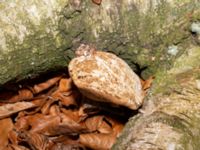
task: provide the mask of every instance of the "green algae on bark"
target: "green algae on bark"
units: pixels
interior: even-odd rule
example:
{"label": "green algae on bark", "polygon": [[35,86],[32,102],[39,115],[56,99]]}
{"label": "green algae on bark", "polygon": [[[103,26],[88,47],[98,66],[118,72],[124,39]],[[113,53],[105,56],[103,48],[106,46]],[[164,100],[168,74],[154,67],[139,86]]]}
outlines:
{"label": "green algae on bark", "polygon": [[[62,67],[67,65],[67,63],[73,56],[72,50],[76,48],[81,43],[92,43],[99,49],[112,51],[124,59],[135,69],[137,64],[143,67],[149,66],[147,70],[142,73],[146,76],[156,72],[157,68],[167,64],[171,65],[174,57],[167,54],[166,46],[176,45],[182,40],[188,38],[189,33],[187,29],[192,19],[198,19],[198,14],[199,2],[193,0],[181,1],[177,0],[173,1],[169,0],[142,1],[130,0],[113,1],[111,0],[102,1],[101,5],[96,5],[89,0],[85,1],[79,0],[53,0],[49,1],[45,0],[18,1],[14,0],[12,1],[1,1],[0,6],[1,10],[0,23],[0,66],[1,70],[0,77],[0,85],[17,77],[19,79],[60,66]],[[178,54],[182,53],[180,49]]]}
{"label": "green algae on bark", "polygon": [[[168,46],[180,43],[181,40],[189,38],[190,34],[188,28],[190,22],[194,14],[198,11],[199,3],[196,1],[169,1],[167,0],[150,2],[152,1],[120,1],[112,3],[113,2],[109,1],[102,1],[102,5],[99,6],[89,7],[87,11],[83,12],[87,16],[85,20],[88,21],[86,30],[88,34],[85,40],[95,43],[99,49],[105,49],[113,52],[117,54],[121,57],[125,59],[128,63],[133,65],[134,69],[134,63],[138,63],[141,66],[149,66],[144,75],[147,76],[152,73],[155,73],[158,66],[162,66],[159,64],[171,64],[171,60],[175,57],[168,55],[167,50],[166,50]],[[179,54],[183,52],[180,50]]]}
{"label": "green algae on bark", "polygon": [[130,119],[123,132],[121,136],[116,143],[113,148],[114,150],[133,149],[143,150],[152,149],[166,149],[195,150],[199,149],[200,129],[199,125],[200,119],[200,84],[199,76],[200,72],[200,47],[196,46],[189,45],[187,50],[175,61],[172,68],[168,70],[162,69],[156,74],[156,79],[152,88],[144,104],[144,105],[140,111],[141,113],[134,117]]}
{"label": "green algae on bark", "polygon": [[66,66],[66,61],[63,56],[63,52],[64,52],[71,46],[71,41],[66,38],[58,29],[59,20],[63,18],[63,15],[61,15],[61,11],[66,4],[67,6],[68,0],[50,1],[43,0],[43,1],[34,0],[28,1],[23,0],[21,1],[1,1],[0,4],[1,9],[0,10],[1,14],[0,19],[0,66],[1,70],[0,75],[0,85],[5,83],[10,80],[17,79],[22,79],[29,76],[36,75],[40,72],[44,72],[50,69],[55,69],[55,67]]}
{"label": "green algae on bark", "polygon": [[113,149],[130,149],[134,148],[147,149],[148,147],[156,149],[198,149],[199,147],[199,106],[199,69],[199,47],[187,48],[191,44],[196,44],[193,39],[189,30],[192,22],[200,19],[200,14],[199,9],[200,5],[199,0],[157,0],[153,1],[141,0],[121,0],[117,1],[109,0],[103,0],[101,5],[95,5],[89,0],[53,0],[49,1],[45,0],[32,0],[28,1],[24,0],[18,1],[17,0],[9,1],[0,1],[0,66],[1,70],[0,75],[0,85],[15,78],[20,79],[31,76],[50,69],[66,66],[68,61],[73,57],[73,49],[82,42],[96,45],[97,49],[112,51],[128,62],[133,68],[137,68],[137,64],[142,67],[148,66],[148,69],[144,72],[144,76],[151,74],[156,74],[156,79],[153,88],[142,109],[140,114],[131,119],[127,125],[119,140]]}

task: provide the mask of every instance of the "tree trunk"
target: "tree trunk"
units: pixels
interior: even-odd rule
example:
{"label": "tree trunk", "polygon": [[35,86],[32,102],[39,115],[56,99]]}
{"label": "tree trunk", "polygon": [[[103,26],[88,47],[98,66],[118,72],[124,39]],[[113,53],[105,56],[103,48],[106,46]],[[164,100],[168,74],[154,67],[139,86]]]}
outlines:
{"label": "tree trunk", "polygon": [[11,80],[19,80],[37,75],[42,72],[54,69],[55,70],[67,66],[68,62],[74,55],[73,50],[81,43],[86,43],[95,45],[98,49],[110,51],[115,53],[125,60],[131,67],[145,78],[151,75],[155,75],[156,79],[152,88],[139,114],[130,119],[113,149],[146,149],[166,149],[170,150],[179,149],[199,149],[200,142],[199,112],[200,84],[199,75],[200,47],[199,49],[200,37],[200,32],[198,26],[200,18],[200,0],[154,0],[150,1],[144,0],[103,0],[100,5],[95,4],[90,0],[20,0],[22,1],[13,0],[0,2],[0,77],[0,86]]}
{"label": "tree trunk", "polygon": [[113,148],[113,150],[158,150],[198,150],[200,146],[200,125],[199,127],[200,119],[200,75],[200,47],[193,46],[185,51],[183,55],[176,60],[173,67],[169,71],[164,70],[160,71],[156,74],[156,81],[149,94],[145,101],[144,105],[137,116],[132,117],[126,126],[122,134]]}
{"label": "tree trunk", "polygon": [[[155,0],[151,1],[139,0],[103,0],[101,5],[96,5],[90,0],[33,0],[29,1],[25,0],[17,1],[13,1],[1,1],[0,4],[0,65],[1,70],[0,75],[0,85],[14,79],[20,80],[26,77],[31,77],[45,71],[61,67],[66,66],[68,62],[73,56],[73,50],[81,43],[86,43],[93,44],[99,49],[112,51],[127,61],[131,65],[133,69],[137,69],[138,64],[142,67],[149,66],[143,73],[144,76],[154,73],[161,64],[170,65],[173,61],[174,55],[169,55],[167,46],[180,45],[181,48],[187,45],[187,40],[191,34],[187,31],[191,20],[198,18],[199,10],[199,0],[186,0],[182,1],[176,0]],[[183,50],[180,48],[177,55],[181,54]]]}

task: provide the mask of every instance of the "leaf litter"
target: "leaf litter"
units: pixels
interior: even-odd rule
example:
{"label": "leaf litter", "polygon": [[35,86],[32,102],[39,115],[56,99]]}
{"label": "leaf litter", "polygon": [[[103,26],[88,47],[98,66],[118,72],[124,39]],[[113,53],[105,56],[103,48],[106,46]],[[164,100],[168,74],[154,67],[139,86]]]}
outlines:
{"label": "leaf litter", "polygon": [[[49,78],[47,78],[45,82],[21,86],[15,92],[7,90],[0,93],[0,122],[1,126],[0,131],[0,150],[70,150],[74,149],[85,150],[109,150],[115,142],[116,139],[120,134],[129,117],[133,115],[136,112],[120,106],[114,106],[108,103],[96,102],[90,102],[90,99],[82,95],[73,83],[71,78],[67,74],[63,74]],[[152,80],[152,78],[145,83],[143,80],[144,90],[150,87]]]}

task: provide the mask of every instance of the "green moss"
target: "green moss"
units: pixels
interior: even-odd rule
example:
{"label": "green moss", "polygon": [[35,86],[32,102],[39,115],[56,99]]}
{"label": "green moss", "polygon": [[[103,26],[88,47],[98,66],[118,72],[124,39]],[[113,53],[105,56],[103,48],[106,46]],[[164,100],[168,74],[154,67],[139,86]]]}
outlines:
{"label": "green moss", "polygon": [[[179,3],[175,1],[174,5],[164,0],[159,2],[157,6],[151,6],[146,10],[146,14],[141,13],[139,7],[131,3],[128,10],[125,1],[120,6],[120,12],[114,12],[118,4],[110,4],[110,8],[108,7],[106,12],[103,11],[103,7],[106,7],[108,2],[106,2],[101,6],[97,6],[90,4],[88,10],[82,12],[85,17],[85,33],[83,37],[83,41],[95,44],[99,50],[100,49],[111,51],[118,55],[122,58],[126,60],[129,65],[134,69],[136,68],[135,63],[139,64],[141,68],[147,66],[149,67],[143,72],[144,78],[156,73],[158,68],[163,67],[170,68],[172,65],[174,60],[184,52],[184,43],[191,43],[190,36],[189,28],[190,22],[190,18],[185,17],[188,13],[199,8],[191,1],[186,1]],[[179,45],[179,51],[177,56],[169,55],[167,51],[167,47],[173,45]],[[112,23],[108,26],[102,24],[102,18],[109,19],[104,21]],[[181,5],[177,7],[176,5]]]}
{"label": "green moss", "polygon": [[[159,68],[169,68],[173,65],[173,61],[184,52],[184,43],[191,44],[189,28],[190,18],[184,17],[189,13],[194,12],[193,19],[198,18],[194,16],[199,16],[199,12],[196,12],[198,6],[192,1],[185,1],[172,4],[164,0],[160,1],[155,7],[152,3],[147,3],[148,7],[141,8],[137,3],[124,1],[115,3],[108,1],[103,2],[100,6],[94,4],[89,1],[83,1],[81,7],[75,8],[70,2],[65,0],[65,5],[59,6],[63,1],[55,2],[59,9],[56,13],[53,9],[53,16],[57,16],[58,20],[52,21],[52,18],[47,17],[47,14],[42,7],[37,8],[41,11],[42,16],[39,24],[31,19],[28,13],[17,13],[17,18],[29,18],[24,20],[22,19],[22,24],[25,25],[29,34],[24,37],[23,42],[13,36],[5,35],[9,51],[18,50],[20,55],[21,52],[26,49],[25,56],[36,55],[31,59],[27,60],[24,56],[20,56],[29,64],[34,61],[41,59],[42,64],[48,68],[47,66],[51,64],[45,65],[46,60],[43,55],[56,58],[57,59],[49,58],[49,60],[53,60],[62,59],[58,65],[64,64],[64,59],[67,63],[74,56],[70,50],[73,49],[82,42],[93,44],[99,49],[111,51],[123,58],[135,71],[138,67],[134,64],[139,64],[140,68],[148,67],[142,74],[144,78],[156,73]],[[177,56],[172,56],[167,53],[167,47],[171,45],[178,45],[180,49]],[[10,77],[3,78],[1,84],[5,79],[5,82],[15,75],[7,75]],[[44,3],[37,2],[41,7]],[[34,70],[34,67],[29,66],[30,70]],[[40,64],[36,62],[36,66],[40,67]],[[53,51],[62,53],[60,54],[56,54]],[[7,60],[3,60],[2,65]],[[9,66],[7,69],[1,69],[4,70],[9,70]],[[46,54],[48,53],[52,53],[54,55]],[[62,9],[62,13],[58,12]]]}
{"label": "green moss", "polygon": [[[44,72],[50,69],[51,68],[55,68],[59,66],[67,66],[66,61],[63,55],[69,44],[69,41],[64,38],[61,34],[56,35],[54,39],[52,35],[44,35],[46,34],[44,33],[36,33],[39,35],[43,35],[45,36],[38,37],[38,40],[36,40],[37,35],[33,35],[27,36],[24,40],[24,44],[18,45],[20,44],[15,44],[19,42],[11,39],[13,38],[11,37],[6,37],[10,39],[7,43],[8,44],[7,48],[11,50],[18,49],[18,53],[9,52],[1,56],[5,57],[3,58],[8,58],[8,60],[1,60],[0,67],[3,68],[0,74],[1,77],[0,82],[2,84],[9,80],[16,78],[20,79],[28,76],[37,74],[40,72]],[[49,43],[45,43],[48,39]],[[14,70],[13,66],[15,66]]]}
{"label": "green moss", "polygon": [[[182,75],[189,73],[187,72],[191,73],[190,71],[198,66],[199,66],[200,58],[200,48],[198,47],[191,47],[186,50],[185,51],[178,59],[176,59],[171,70],[167,70],[167,68],[163,68],[159,71],[156,74],[156,80],[154,81],[154,85],[155,85],[152,91],[154,93],[163,93],[171,90],[171,89],[176,87],[179,86],[178,79],[178,78],[182,78],[182,76],[180,76],[180,73],[182,73]],[[177,74],[179,74],[179,75],[178,77]],[[195,75],[194,73],[193,75]],[[177,80],[174,80],[175,79]]]}

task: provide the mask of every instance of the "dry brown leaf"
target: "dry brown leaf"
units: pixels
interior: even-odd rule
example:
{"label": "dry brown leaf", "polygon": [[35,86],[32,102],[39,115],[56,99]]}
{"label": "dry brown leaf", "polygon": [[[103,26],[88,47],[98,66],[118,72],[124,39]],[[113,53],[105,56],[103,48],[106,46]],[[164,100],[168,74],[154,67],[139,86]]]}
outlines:
{"label": "dry brown leaf", "polygon": [[58,100],[51,98],[49,98],[46,102],[41,109],[42,114],[49,114],[49,110],[51,105],[56,101]]}
{"label": "dry brown leaf", "polygon": [[61,104],[68,107],[68,106],[73,105],[77,106],[78,104],[78,100],[80,93],[77,92],[79,91],[73,91],[61,92],[58,90],[56,90],[51,96],[53,99],[60,100]]}
{"label": "dry brown leaf", "polygon": [[66,93],[61,93],[60,98],[61,104],[65,106],[75,105],[75,106],[79,105],[77,103],[78,101],[79,93],[75,91],[71,91],[73,92],[69,95],[64,94]]}
{"label": "dry brown leaf", "polygon": [[13,148],[9,146],[8,146],[3,149],[4,150],[13,150]]}
{"label": "dry brown leaf", "polygon": [[96,106],[85,103],[86,104],[81,105],[79,109],[79,113],[80,121],[82,121],[89,117],[89,116],[97,114],[100,112],[100,109],[97,107]]}
{"label": "dry brown leaf", "polygon": [[9,99],[8,98],[7,102],[16,102],[26,100],[33,98],[33,94],[31,90],[27,89],[20,89],[18,92],[18,94],[13,96]]}
{"label": "dry brown leaf", "polygon": [[45,135],[46,131],[48,134],[48,128],[52,128],[50,127],[57,125],[60,121],[60,117],[58,116],[43,115],[43,114],[38,113],[36,114],[27,116],[19,118],[16,122],[15,124],[15,128],[19,131],[20,130],[28,130],[30,127],[30,132],[44,133]]}
{"label": "dry brown leaf", "polygon": [[20,118],[16,123],[16,127],[18,130],[30,128],[30,132],[35,133],[35,132],[50,136],[53,136],[63,134],[79,133],[84,131],[87,129],[79,124],[69,117],[63,114],[56,115],[50,115],[36,114],[32,116],[28,116]]}
{"label": "dry brown leaf", "polygon": [[113,134],[109,134],[95,133],[89,133],[85,134],[81,134],[80,137],[80,143],[90,148],[97,150],[109,150],[112,146],[114,143],[116,139],[116,138]]}
{"label": "dry brown leaf", "polygon": [[71,135],[65,136],[67,135],[63,135],[56,137],[52,137],[51,140],[55,143],[57,143],[53,145],[51,150],[69,150],[67,149],[71,150],[73,149],[80,150],[78,149],[83,150],[86,148],[84,146],[80,144],[78,138],[80,137],[76,135]]}
{"label": "dry brown leaf", "polygon": [[83,145],[77,144],[68,144],[62,143],[58,143],[54,145],[53,145],[50,150],[87,150]]}
{"label": "dry brown leaf", "polygon": [[115,124],[115,126],[113,126],[113,133],[116,137],[120,137],[119,136],[122,131],[124,127],[124,124],[122,124],[118,123],[120,124]]}
{"label": "dry brown leaf", "polygon": [[99,131],[101,133],[112,133],[112,129],[110,125],[107,123],[105,119],[107,119],[103,116],[92,116],[94,117],[87,118],[85,121],[85,125],[89,130],[90,132]]}
{"label": "dry brown leaf", "polygon": [[31,128],[30,132],[34,132],[41,133],[45,135],[51,135],[51,133],[55,126],[56,126],[60,123],[61,119],[59,116],[45,115],[40,114],[36,114],[33,116],[29,116],[27,117],[28,121],[28,123]]}
{"label": "dry brown leaf", "polygon": [[25,147],[20,145],[12,144],[13,145],[9,145],[8,147],[9,148],[5,150],[31,150]]}
{"label": "dry brown leaf", "polygon": [[110,117],[106,116],[106,120],[110,123],[112,127],[113,133],[116,137],[118,137],[122,130],[124,126],[124,124]]}
{"label": "dry brown leaf", "polygon": [[[36,108],[35,109],[31,111],[26,111],[25,109],[24,114],[28,115],[32,115],[35,114],[41,110],[46,103],[49,97],[47,96],[40,96],[42,97],[37,97],[32,100],[31,102],[36,105]],[[19,118],[19,115],[18,116]]]}
{"label": "dry brown leaf", "polygon": [[48,98],[48,96],[44,96],[40,97],[36,97],[32,100],[32,104],[33,103],[38,107],[42,107],[46,102]]}
{"label": "dry brown leaf", "polygon": [[20,139],[20,141],[27,142],[27,143],[31,148],[33,150],[46,150],[50,148],[53,144],[51,141],[49,141],[47,137],[41,134],[35,133],[33,133],[22,131],[20,132],[19,132],[18,136]]}
{"label": "dry brown leaf", "polygon": [[13,126],[12,120],[10,118],[7,118],[0,120],[0,127],[1,125],[0,130],[0,150],[6,149],[5,148],[8,144],[8,135],[11,130],[12,130]]}
{"label": "dry brown leaf", "polygon": [[113,131],[111,126],[103,119],[102,124],[99,125],[98,130],[100,133],[106,133],[104,134],[112,133],[112,131]]}
{"label": "dry brown leaf", "polygon": [[51,106],[49,110],[49,115],[55,116],[60,114],[60,110],[58,105],[55,104]]}
{"label": "dry brown leaf", "polygon": [[34,85],[34,87],[32,89],[35,94],[39,93],[51,87],[57,83],[61,78],[61,76],[57,76],[57,77],[52,78],[42,83]]}
{"label": "dry brown leaf", "polygon": [[[18,130],[28,130],[30,126],[29,122],[28,118],[29,120],[29,116],[26,116],[18,118],[15,124],[15,129]],[[12,134],[15,134],[17,133],[14,133],[14,130]]]}
{"label": "dry brown leaf", "polygon": [[152,76],[150,77],[146,80],[141,80],[142,86],[144,91],[145,90],[146,90],[151,87],[153,81],[155,77]]}
{"label": "dry brown leaf", "polygon": [[70,90],[71,90],[72,86],[72,79],[70,78],[62,78],[59,83],[58,91],[59,90],[61,92],[66,92]]}
{"label": "dry brown leaf", "polygon": [[85,126],[83,126],[75,121],[71,118],[67,116],[64,114],[60,114],[62,122],[56,127],[53,129],[55,130],[57,134],[65,134],[78,133],[82,133],[88,131]]}
{"label": "dry brown leaf", "polygon": [[0,98],[1,102],[0,100],[1,104],[3,102],[7,102],[8,100],[9,99],[14,95],[18,94],[17,93],[13,91],[4,91],[0,93]]}
{"label": "dry brown leaf", "polygon": [[58,143],[71,144],[78,144],[79,143],[80,144],[78,140],[79,136],[75,135],[61,135],[54,137],[50,137],[50,141],[51,139],[54,143]]}
{"label": "dry brown leaf", "polygon": [[15,129],[14,129],[10,131],[8,135],[9,140],[13,145],[17,145],[18,143],[18,137],[17,139],[18,135],[16,131],[15,130]]}
{"label": "dry brown leaf", "polygon": [[79,110],[78,112],[78,110],[74,110],[61,108],[61,110],[63,113],[64,114],[70,118],[71,118],[76,122],[80,122]]}
{"label": "dry brown leaf", "polygon": [[2,106],[0,106],[0,119],[7,117],[13,114],[23,110],[35,107],[37,106],[31,102],[16,102],[18,103],[9,104],[5,104]]}

